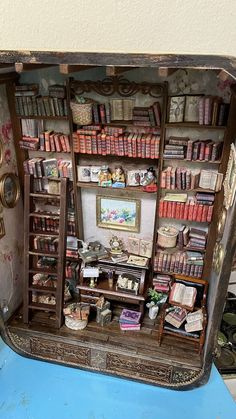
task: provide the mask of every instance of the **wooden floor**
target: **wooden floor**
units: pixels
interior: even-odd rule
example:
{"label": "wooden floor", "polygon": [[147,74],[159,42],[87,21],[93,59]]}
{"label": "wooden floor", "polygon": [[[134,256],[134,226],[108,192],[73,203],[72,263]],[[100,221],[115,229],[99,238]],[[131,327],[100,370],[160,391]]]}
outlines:
{"label": "wooden floor", "polygon": [[38,333],[49,338],[62,340],[68,343],[79,342],[86,344],[86,341],[90,345],[101,345],[105,350],[110,351],[115,349],[125,353],[128,353],[136,357],[146,357],[155,361],[162,362],[166,362],[170,365],[184,366],[198,370],[201,366],[201,357],[196,351],[192,342],[184,340],[171,336],[164,336],[161,346],[158,346],[157,340],[158,332],[158,322],[150,320],[146,314],[140,331],[121,331],[119,325],[118,320],[119,316],[115,314],[112,321],[109,325],[103,327],[96,323],[95,319],[90,320],[87,327],[83,330],[79,331],[74,331],[68,328],[64,325],[58,330],[49,326],[53,319],[50,320],[47,314],[39,312],[36,313],[33,320],[29,325],[23,323],[21,310],[19,310],[12,318],[9,322],[8,329],[12,332],[32,334]]}

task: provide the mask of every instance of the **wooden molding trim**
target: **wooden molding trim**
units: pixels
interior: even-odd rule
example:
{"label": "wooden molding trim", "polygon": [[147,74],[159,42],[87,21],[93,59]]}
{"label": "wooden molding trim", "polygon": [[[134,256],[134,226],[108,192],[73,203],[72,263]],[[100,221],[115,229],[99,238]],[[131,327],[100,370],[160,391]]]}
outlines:
{"label": "wooden molding trim", "polygon": [[120,67],[124,66],[131,67],[153,67],[157,68],[162,67],[169,67],[175,69],[183,68],[204,69],[224,70],[230,74],[236,80],[236,57],[213,55],[195,55],[173,54],[166,54],[162,55],[154,54],[113,53],[70,52],[48,51],[5,51],[3,49],[0,53],[0,63],[6,63],[8,64],[18,62],[25,64],[41,64],[56,65],[63,64],[89,66],[115,66]]}
{"label": "wooden molding trim", "polygon": [[52,65],[45,64],[29,63],[16,62],[15,65],[15,71],[18,73],[23,73],[21,72],[36,70],[44,68],[51,67]]}

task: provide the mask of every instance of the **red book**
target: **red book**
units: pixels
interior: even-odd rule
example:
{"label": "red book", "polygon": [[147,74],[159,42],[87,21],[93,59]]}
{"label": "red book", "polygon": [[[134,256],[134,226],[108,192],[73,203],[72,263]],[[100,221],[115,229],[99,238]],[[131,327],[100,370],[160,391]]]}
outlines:
{"label": "red book", "polygon": [[141,158],[142,156],[141,142],[142,134],[138,134],[137,137],[137,157]]}
{"label": "red book", "polygon": [[180,202],[177,202],[176,205],[176,213],[175,217],[176,219],[180,219]]}
{"label": "red book", "polygon": [[176,214],[177,202],[171,202],[171,218],[175,218],[176,216]]}
{"label": "red book", "polygon": [[164,205],[164,201],[161,199],[160,198],[159,205],[159,217],[163,217]]}
{"label": "red book", "polygon": [[50,147],[50,151],[56,152],[54,151],[56,151],[54,139],[54,134],[51,134],[49,137]]}
{"label": "red book", "polygon": [[94,155],[98,154],[97,147],[97,139],[96,135],[92,135],[91,138],[92,150],[92,154],[96,154]]}
{"label": "red book", "polygon": [[197,220],[198,206],[198,204],[195,204],[193,210],[192,220],[195,221]]}
{"label": "red book", "polygon": [[[61,144],[63,152],[66,152],[67,151],[66,146],[66,145],[65,141],[64,136],[63,134],[60,134],[59,137]],[[86,144],[84,141],[85,148],[84,154],[86,151],[86,147],[85,143]]]}
{"label": "red book", "polygon": [[136,158],[137,156],[137,134],[134,134],[132,140],[132,157]]}
{"label": "red book", "polygon": [[206,143],[203,141],[201,141],[200,144],[199,159],[200,160],[204,160],[205,156],[205,151]]}
{"label": "red book", "polygon": [[183,219],[184,219],[185,204],[184,203],[180,203],[180,217],[178,218]]}
{"label": "red book", "polygon": [[85,137],[86,153],[88,154],[92,154],[92,142],[91,135],[86,135]]}
{"label": "red book", "polygon": [[103,104],[99,104],[99,111],[101,123],[104,124],[106,123],[106,118],[105,109],[105,105]]}
{"label": "red book", "polygon": [[172,202],[167,201],[167,216],[168,218],[172,218],[172,213],[173,209]]}
{"label": "red book", "polygon": [[86,152],[85,141],[85,135],[81,134],[79,134],[79,152],[83,154]]}
{"label": "red book", "polygon": [[113,134],[110,136],[110,149],[111,151],[110,150],[111,155],[115,155],[115,138]]}
{"label": "red book", "polygon": [[128,154],[128,134],[124,134],[123,140],[124,148],[124,155],[127,156]]}
{"label": "red book", "polygon": [[106,134],[101,134],[101,153],[102,155],[106,155]]}
{"label": "red book", "polygon": [[69,139],[69,135],[64,135],[64,136],[66,147],[67,152],[70,152],[71,151]]}
{"label": "red book", "polygon": [[125,155],[124,148],[124,144],[123,135],[119,135],[119,154],[120,156],[124,156]]}
{"label": "red book", "polygon": [[163,201],[163,217],[167,217],[168,209],[167,203],[169,203],[167,201]]}
{"label": "red book", "polygon": [[45,151],[51,151],[50,144],[50,136],[52,133],[52,131],[46,131],[44,132],[45,144]]}
{"label": "red book", "polygon": [[149,135],[146,136],[146,141],[145,154],[146,158],[150,158],[151,156],[151,136]]}
{"label": "red book", "polygon": [[206,205],[203,205],[202,216],[201,222],[202,220],[202,222],[206,222],[207,220],[208,208],[210,208]]}
{"label": "red book", "polygon": [[155,139],[154,146],[155,146],[154,153],[154,158],[157,159],[159,158],[159,151],[160,137],[155,135]]}
{"label": "red book", "polygon": [[198,207],[197,216],[196,221],[201,222],[202,218],[203,209],[203,205],[201,204],[199,204]]}
{"label": "red book", "polygon": [[127,138],[128,146],[128,156],[131,157],[132,157],[132,141],[133,135],[132,133],[128,135],[128,140]]}
{"label": "red book", "polygon": [[[59,137],[61,136],[57,134],[54,134],[54,139],[55,147],[57,152],[61,152],[62,150],[60,139]],[[75,148],[74,146],[74,151],[76,152]],[[76,136],[77,139],[77,134],[75,134]],[[73,137],[74,139],[74,135],[73,133]]]}
{"label": "red book", "polygon": [[115,151],[115,155],[119,156],[119,137],[116,135],[114,135],[114,139]]}
{"label": "red book", "polygon": [[193,200],[191,201],[190,201],[189,205],[188,220],[192,221],[193,219],[193,212],[195,204]]}
{"label": "red book", "polygon": [[100,132],[97,136],[97,152],[100,156],[102,153],[102,144],[101,135]]}
{"label": "red book", "polygon": [[141,142],[141,158],[145,158],[146,156],[146,136],[144,135],[142,135]]}
{"label": "red book", "polygon": [[208,207],[207,218],[207,222],[211,222],[213,211],[213,205],[212,205]]}
{"label": "red book", "polygon": [[111,153],[111,137],[110,135],[106,135],[106,155],[110,155]]}

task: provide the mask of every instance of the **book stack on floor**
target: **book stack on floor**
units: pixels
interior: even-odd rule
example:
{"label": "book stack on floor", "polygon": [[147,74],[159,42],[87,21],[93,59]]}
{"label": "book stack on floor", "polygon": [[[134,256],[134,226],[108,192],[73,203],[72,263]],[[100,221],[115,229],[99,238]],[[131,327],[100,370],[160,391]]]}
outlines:
{"label": "book stack on floor", "polygon": [[123,309],[122,311],[119,319],[120,329],[124,331],[135,331],[140,330],[141,325],[140,322],[141,317],[141,313],[136,311],[127,309]]}

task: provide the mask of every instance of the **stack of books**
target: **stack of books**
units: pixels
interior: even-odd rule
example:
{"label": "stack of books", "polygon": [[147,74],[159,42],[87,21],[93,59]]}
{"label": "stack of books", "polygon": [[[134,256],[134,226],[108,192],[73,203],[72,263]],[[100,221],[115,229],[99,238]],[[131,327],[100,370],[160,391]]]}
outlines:
{"label": "stack of books", "polygon": [[222,152],[223,145],[223,141],[212,141],[211,139],[203,140],[195,140],[184,137],[170,137],[168,141],[165,145],[163,157],[166,159],[177,159],[191,161],[207,161],[212,162],[220,160]]}
{"label": "stack of books", "polygon": [[185,329],[186,332],[190,332],[201,331],[203,328],[203,314],[201,308],[200,310],[190,313],[186,316],[186,320]]}
{"label": "stack of books", "polygon": [[36,178],[48,177],[66,177],[73,181],[72,162],[69,160],[51,158],[53,159],[46,159],[39,157],[25,160],[23,164],[24,170],[26,174],[32,175]]}
{"label": "stack of books", "polygon": [[123,309],[122,311],[119,319],[120,329],[124,331],[128,330],[130,331],[134,330],[132,331],[140,330],[141,325],[140,323],[141,313],[136,311],[127,309]]}
{"label": "stack of books", "polygon": [[159,292],[168,293],[170,288],[171,278],[169,275],[165,275],[157,274],[153,277],[153,289]]}
{"label": "stack of books", "polygon": [[183,225],[179,228],[178,241],[178,246],[180,249],[184,247],[189,248],[187,247],[193,248],[191,247],[201,250],[205,250],[206,246],[207,238],[207,230],[199,229]]}
{"label": "stack of books", "polygon": [[166,322],[177,328],[181,328],[180,327],[184,322],[186,320],[187,312],[185,309],[178,307],[176,307],[171,311],[166,314],[165,319]]}
{"label": "stack of books", "polygon": [[67,236],[66,254],[66,257],[74,258],[78,258],[78,241],[76,237],[74,236]]}
{"label": "stack of books", "polygon": [[163,170],[161,176],[161,188],[165,189],[180,190],[191,190],[197,188],[210,189],[215,192],[221,190],[223,178],[223,174],[215,170],[197,170],[199,169],[191,170],[185,167],[173,167],[169,166]]}
{"label": "stack of books", "polygon": [[152,106],[148,107],[134,107],[133,110],[133,123],[134,125],[147,126],[155,126],[160,127],[161,123],[161,110],[159,102],[155,102]]}

